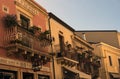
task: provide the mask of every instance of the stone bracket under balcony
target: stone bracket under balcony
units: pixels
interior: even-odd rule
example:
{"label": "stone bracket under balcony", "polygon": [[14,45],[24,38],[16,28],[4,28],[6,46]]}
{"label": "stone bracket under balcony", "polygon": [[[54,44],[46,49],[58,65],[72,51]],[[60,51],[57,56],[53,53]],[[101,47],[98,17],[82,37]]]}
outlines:
{"label": "stone bracket under balcony", "polygon": [[34,53],[32,52],[37,53],[38,53],[42,55],[43,54],[44,55],[45,53],[46,52],[42,53],[44,51],[39,51],[32,48],[27,47],[17,43],[15,44],[11,44],[6,46],[6,48],[9,54],[15,53],[16,52],[20,52],[20,50],[23,51]]}
{"label": "stone bracket under balcony", "polygon": [[57,59],[57,63],[63,65],[72,67],[77,65],[79,62],[68,58],[66,57],[60,57],[58,58]]}

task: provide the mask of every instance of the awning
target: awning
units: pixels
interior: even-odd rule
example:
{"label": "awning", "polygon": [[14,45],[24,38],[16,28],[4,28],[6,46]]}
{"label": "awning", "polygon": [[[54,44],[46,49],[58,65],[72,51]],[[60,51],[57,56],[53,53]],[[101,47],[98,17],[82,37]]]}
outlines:
{"label": "awning", "polygon": [[111,73],[112,77],[115,78],[120,78],[120,73]]}
{"label": "awning", "polygon": [[91,79],[91,75],[89,75],[85,73],[75,69],[63,66],[63,68],[67,69],[72,72],[77,73],[79,74],[80,78],[89,79]]}

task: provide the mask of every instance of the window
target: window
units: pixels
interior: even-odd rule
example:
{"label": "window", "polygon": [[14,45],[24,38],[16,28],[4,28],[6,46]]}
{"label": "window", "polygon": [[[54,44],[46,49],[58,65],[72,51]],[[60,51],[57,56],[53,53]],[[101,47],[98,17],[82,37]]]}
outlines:
{"label": "window", "polygon": [[120,68],[120,59],[118,59],[118,62]]}
{"label": "window", "polygon": [[60,51],[62,53],[64,49],[64,37],[63,36],[59,34],[59,39]]}
{"label": "window", "polygon": [[9,8],[6,6],[2,6],[2,8],[3,12],[8,13],[9,13]]}
{"label": "window", "polygon": [[20,15],[21,25],[23,27],[27,29],[29,28],[30,24],[30,19],[22,15]]}
{"label": "window", "polygon": [[109,56],[109,61],[111,67],[112,65],[112,61],[111,56]]}

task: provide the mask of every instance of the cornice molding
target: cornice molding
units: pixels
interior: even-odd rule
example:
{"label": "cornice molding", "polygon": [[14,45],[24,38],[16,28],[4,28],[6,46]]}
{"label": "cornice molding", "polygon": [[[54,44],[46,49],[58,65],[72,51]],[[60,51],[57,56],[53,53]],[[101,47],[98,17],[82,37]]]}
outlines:
{"label": "cornice molding", "polygon": [[45,15],[47,16],[48,15],[46,10],[39,5],[34,1],[28,0],[15,0],[15,4],[23,9],[26,9],[24,10],[28,11],[33,15],[39,14],[39,12],[41,12]]}

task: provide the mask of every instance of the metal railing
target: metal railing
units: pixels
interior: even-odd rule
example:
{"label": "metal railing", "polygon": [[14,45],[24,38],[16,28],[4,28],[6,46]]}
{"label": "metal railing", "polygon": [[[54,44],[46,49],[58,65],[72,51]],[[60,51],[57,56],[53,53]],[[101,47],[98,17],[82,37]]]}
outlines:
{"label": "metal railing", "polygon": [[45,41],[41,41],[33,34],[26,29],[22,28],[24,27],[15,26],[17,27],[8,28],[7,27],[6,32],[4,36],[4,44],[5,46],[9,46],[9,45],[17,43],[32,49],[39,51],[46,51],[47,50],[46,47],[42,46],[45,44]]}
{"label": "metal railing", "polygon": [[77,52],[74,51],[74,49],[68,50],[66,50],[66,49],[61,52],[60,50],[60,46],[59,45],[55,45],[54,47],[57,53],[57,57],[64,57],[68,58],[72,60],[78,61],[78,56]]}

